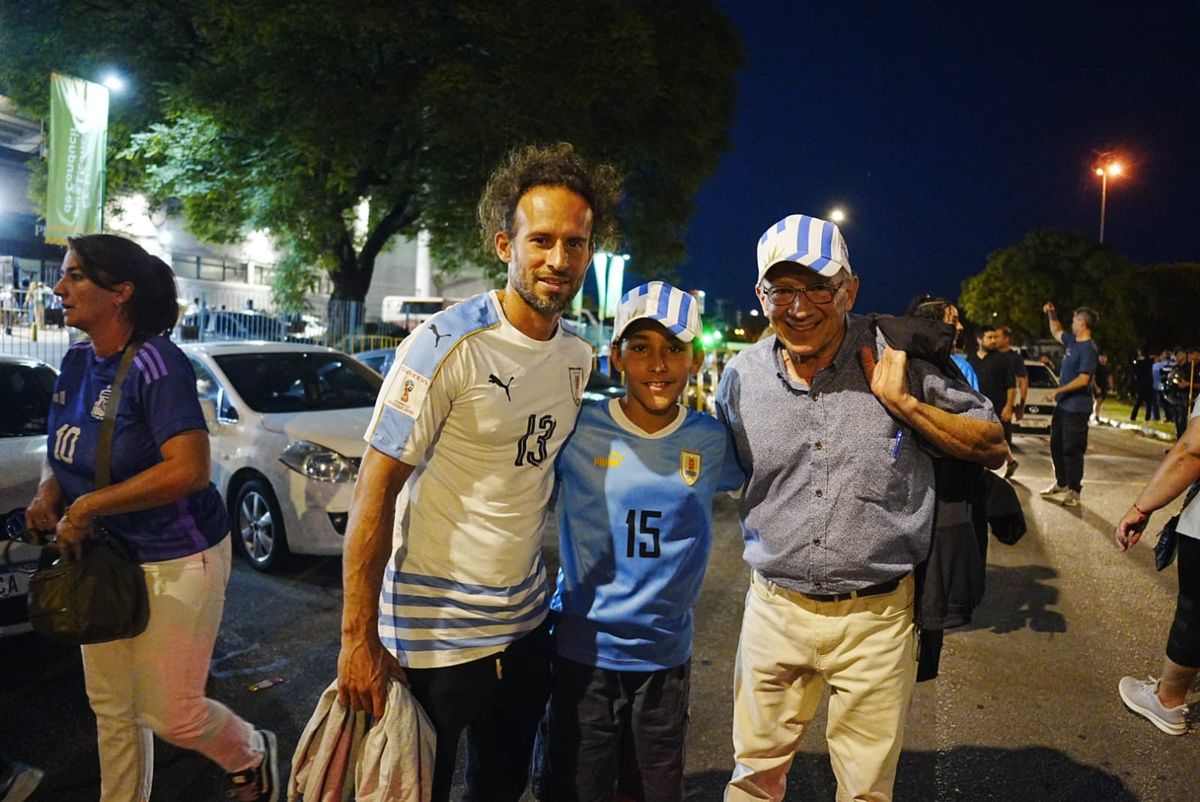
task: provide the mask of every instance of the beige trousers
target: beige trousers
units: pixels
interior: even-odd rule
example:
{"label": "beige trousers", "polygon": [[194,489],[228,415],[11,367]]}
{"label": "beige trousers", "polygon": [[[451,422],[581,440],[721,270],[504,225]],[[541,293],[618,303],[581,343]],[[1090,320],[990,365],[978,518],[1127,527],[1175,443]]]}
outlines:
{"label": "beige trousers", "polygon": [[92,709],[96,716],[101,774],[101,802],[143,802],[150,797],[153,764],[152,733],[179,747],[196,750],[230,772],[257,766],[263,755],[263,741],[254,728],[223,705],[205,697],[205,687],[231,568],[230,542],[227,538],[207,550],[184,558],[143,564],[148,590],[150,611],[148,628],[135,638],[82,646],[86,688]]}
{"label": "beige trousers", "polygon": [[825,684],[830,687],[826,735],[832,768],[838,784],[836,800],[891,801],[906,717],[916,678],[915,635],[913,620],[914,583],[911,574],[891,593],[836,602],[816,602],[769,582],[755,572],[746,600],[735,670],[733,739],[736,765],[724,797],[727,802],[784,799],[788,770],[819,705]]}

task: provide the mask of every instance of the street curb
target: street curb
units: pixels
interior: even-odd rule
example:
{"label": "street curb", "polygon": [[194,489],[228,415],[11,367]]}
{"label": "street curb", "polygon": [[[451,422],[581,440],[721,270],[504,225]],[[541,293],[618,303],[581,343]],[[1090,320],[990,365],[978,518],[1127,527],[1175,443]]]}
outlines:
{"label": "street curb", "polygon": [[1105,425],[1123,430],[1136,432],[1144,436],[1168,442],[1173,442],[1177,439],[1169,433],[1160,431],[1151,427],[1140,425],[1132,421],[1116,419],[1105,416],[1098,417],[1100,424]]}

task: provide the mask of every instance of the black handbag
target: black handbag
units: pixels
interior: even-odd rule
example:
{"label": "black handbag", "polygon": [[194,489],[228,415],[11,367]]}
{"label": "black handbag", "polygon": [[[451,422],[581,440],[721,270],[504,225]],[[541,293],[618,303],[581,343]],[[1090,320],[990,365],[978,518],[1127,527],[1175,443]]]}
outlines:
{"label": "black handbag", "polygon": [[[55,550],[50,546],[43,552],[41,566],[30,578],[28,598],[29,619],[34,629],[45,638],[68,644],[92,644],[133,637],[142,633],[148,624],[149,610],[147,589],[142,567],[132,559],[115,539],[96,526],[90,537],[83,542],[82,556],[74,560],[54,560]],[[130,343],[125,350],[112,385],[97,447],[96,488],[109,485],[113,434],[122,385],[140,345]]]}
{"label": "black handbag", "polygon": [[1180,512],[1170,518],[1159,533],[1158,540],[1154,548],[1156,569],[1161,571],[1170,566],[1176,557],[1178,545],[1178,534],[1176,528],[1183,511],[1192,501],[1200,490],[1200,481],[1191,486]]}
{"label": "black handbag", "polygon": [[92,644],[133,637],[146,630],[149,611],[146,584],[141,566],[131,560],[114,538],[94,535],[83,542],[83,557],[69,561],[57,561],[34,572],[30,579],[28,596],[30,621],[36,631],[46,638],[68,644]]}

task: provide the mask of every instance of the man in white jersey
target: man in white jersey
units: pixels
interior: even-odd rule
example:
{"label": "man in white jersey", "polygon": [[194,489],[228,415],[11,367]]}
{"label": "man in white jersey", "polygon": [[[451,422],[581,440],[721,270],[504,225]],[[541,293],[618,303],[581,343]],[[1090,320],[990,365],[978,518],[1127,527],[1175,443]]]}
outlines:
{"label": "man in white jersey", "polygon": [[438,731],[433,800],[449,800],[459,735],[467,730],[466,801],[517,801],[526,787],[531,747],[549,690],[548,589],[540,552],[541,529],[552,488],[554,459],[575,422],[593,356],[587,343],[559,325],[560,315],[579,289],[596,245],[610,237],[620,183],[611,166],[590,166],[566,143],[514,150],[491,177],[478,207],[483,241],[509,268],[505,289],[481,294],[432,317],[403,342],[379,396],[352,502],[345,555],[342,645],[338,666],[340,699],[355,708],[382,715],[389,675],[406,681]]}

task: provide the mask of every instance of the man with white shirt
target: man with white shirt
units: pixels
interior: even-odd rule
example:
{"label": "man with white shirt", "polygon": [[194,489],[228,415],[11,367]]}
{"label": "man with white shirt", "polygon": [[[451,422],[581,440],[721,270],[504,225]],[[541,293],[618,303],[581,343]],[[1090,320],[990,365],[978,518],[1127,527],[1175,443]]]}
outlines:
{"label": "man with white shirt", "polygon": [[596,246],[610,236],[620,186],[614,169],[605,165],[591,166],[566,144],[516,149],[492,175],[478,208],[484,242],[509,268],[506,288],[480,294],[434,316],[403,342],[379,396],[352,502],[344,564],[342,646],[338,666],[340,699],[355,708],[382,715],[389,676],[405,680],[438,731],[433,800],[448,800],[459,735],[468,732],[465,800],[517,802],[526,786],[531,748],[549,690],[548,586],[540,552],[542,526],[552,488],[554,459],[574,425],[593,356],[587,343],[560,325],[560,315],[579,289]]}

